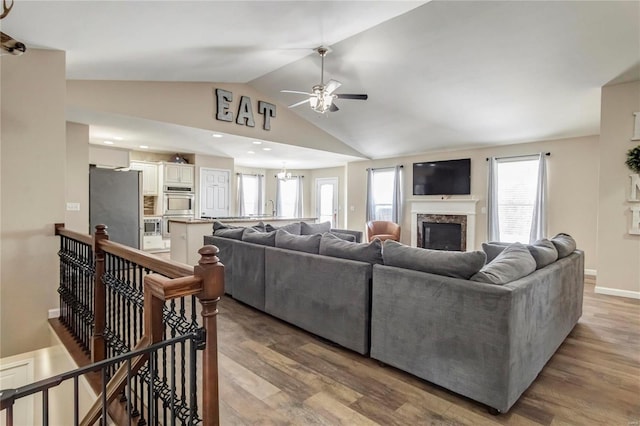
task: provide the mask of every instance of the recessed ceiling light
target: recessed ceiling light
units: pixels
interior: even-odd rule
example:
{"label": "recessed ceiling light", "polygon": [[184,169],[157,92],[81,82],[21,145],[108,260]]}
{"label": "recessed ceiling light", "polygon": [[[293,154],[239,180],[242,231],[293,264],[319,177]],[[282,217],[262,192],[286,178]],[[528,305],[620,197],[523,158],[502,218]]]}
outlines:
{"label": "recessed ceiling light", "polygon": [[261,145],[263,143],[260,141],[253,141],[253,144],[257,145]]}
{"label": "recessed ceiling light", "polygon": [[212,133],[212,137],[217,138],[222,138],[223,136],[223,135],[218,133],[214,133],[213,135]]}
{"label": "recessed ceiling light", "polygon": [[109,145],[113,145],[115,143],[112,141],[106,140],[102,143]]}
{"label": "recessed ceiling light", "polygon": [[249,151],[246,153],[251,154],[255,154],[255,152],[253,151]]}
{"label": "recessed ceiling light", "polygon": [[123,139],[122,137],[117,136],[115,137],[112,138],[118,141],[122,141]]}
{"label": "recessed ceiling light", "polygon": [[139,147],[142,149],[147,149],[150,147],[146,145],[140,145]]}
{"label": "recessed ceiling light", "polygon": [[272,149],[273,148],[265,147],[262,149],[265,151],[271,151]]}

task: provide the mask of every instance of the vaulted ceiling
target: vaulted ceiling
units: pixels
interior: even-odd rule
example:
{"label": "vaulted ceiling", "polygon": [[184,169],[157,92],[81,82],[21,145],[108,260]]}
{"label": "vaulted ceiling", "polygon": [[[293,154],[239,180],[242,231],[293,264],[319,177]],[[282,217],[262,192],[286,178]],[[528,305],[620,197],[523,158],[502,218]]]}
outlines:
{"label": "vaulted ceiling", "polygon": [[[244,2],[222,1],[69,2],[51,1],[18,1],[2,23],[2,30],[32,47],[66,50],[68,79],[97,80],[244,82],[285,106],[305,99],[302,95],[279,92],[284,89],[307,91],[320,80],[320,59],[312,49],[321,45],[332,47],[325,63],[325,78],[341,81],[340,93],[368,93],[368,101],[338,100],[339,112],[320,115],[305,105],[294,108],[296,113],[367,157],[382,158],[426,152],[598,134],[600,118],[600,88],[606,84],[640,79],[640,2],[588,1],[495,1],[442,1],[420,2],[384,1],[255,1]],[[171,151],[171,126],[114,117],[75,111],[69,118],[92,125],[92,135],[105,129],[135,132],[137,138],[120,143],[131,148],[152,138],[160,149]],[[313,163],[313,156],[290,147],[291,157],[300,156],[299,168],[345,162],[344,157]],[[238,164],[246,163],[246,150],[237,143],[224,154],[235,157]],[[203,129],[178,129],[186,133],[202,139]],[[265,156],[266,168],[282,159]]]}

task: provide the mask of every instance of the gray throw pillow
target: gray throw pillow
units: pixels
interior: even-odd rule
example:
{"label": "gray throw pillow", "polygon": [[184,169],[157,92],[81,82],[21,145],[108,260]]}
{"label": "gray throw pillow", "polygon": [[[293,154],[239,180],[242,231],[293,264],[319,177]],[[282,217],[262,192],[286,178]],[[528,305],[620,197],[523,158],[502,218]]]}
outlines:
{"label": "gray throw pillow", "polygon": [[471,277],[469,280],[491,284],[503,285],[528,275],[536,270],[536,262],[526,246],[520,243],[513,243],[504,249],[492,262],[488,263],[478,272]]}
{"label": "gray throw pillow", "polygon": [[330,231],[331,227],[331,223],[328,221],[320,223],[310,224],[305,222],[301,222],[301,230],[300,234],[302,235],[321,234]]}
{"label": "gray throw pillow", "polygon": [[228,225],[216,220],[216,221],[213,222],[213,230],[214,232],[220,229],[231,229],[244,228],[244,227],[229,225]]}
{"label": "gray throw pillow", "polygon": [[214,231],[214,235],[220,237],[234,239],[238,240],[242,240],[243,233],[246,228],[240,227],[236,228],[220,228]]}
{"label": "gray throw pillow", "polygon": [[315,254],[319,254],[319,248],[322,235],[321,234],[307,235],[293,235],[282,229],[278,229],[276,232],[275,243],[275,247],[305,252]]}
{"label": "gray throw pillow", "polygon": [[350,242],[342,239],[330,232],[322,234],[320,243],[319,254],[334,257],[365,262],[372,264],[383,264],[382,253],[382,245],[380,241],[376,239],[369,243],[360,243]]}
{"label": "gray throw pillow", "polygon": [[263,245],[270,246],[275,246],[275,237],[276,231],[268,232],[267,233],[258,231],[252,228],[245,228],[244,232],[242,236],[242,241]]}
{"label": "gray throw pillow", "polygon": [[277,227],[270,224],[266,224],[265,227],[265,231],[269,232],[274,231],[278,229],[281,229],[286,231],[291,234],[295,235],[299,235],[301,234],[300,230],[301,226],[300,222],[295,222],[283,226]]}
{"label": "gray throw pillow", "polygon": [[342,240],[350,242],[356,242],[356,236],[352,234],[340,233],[342,232],[340,232],[331,231],[327,233],[330,234]]}
{"label": "gray throw pillow", "polygon": [[482,243],[482,250],[486,253],[487,257],[486,263],[489,263],[499,255],[510,243],[496,242],[490,242],[486,243]]}
{"label": "gray throw pillow", "polygon": [[551,239],[551,240],[558,252],[558,259],[564,258],[576,250],[576,243],[574,239],[569,235],[564,233],[560,233]]}
{"label": "gray throw pillow", "polygon": [[538,240],[531,245],[526,245],[529,251],[533,257],[536,263],[536,269],[540,269],[556,261],[558,257],[558,252],[555,246],[552,242],[547,239]]}
{"label": "gray throw pillow", "polygon": [[392,240],[385,240],[383,246],[383,255],[384,265],[393,266],[457,278],[468,279],[482,268],[485,263],[486,255],[483,251],[476,251],[466,252],[433,250],[420,248],[411,247]]}

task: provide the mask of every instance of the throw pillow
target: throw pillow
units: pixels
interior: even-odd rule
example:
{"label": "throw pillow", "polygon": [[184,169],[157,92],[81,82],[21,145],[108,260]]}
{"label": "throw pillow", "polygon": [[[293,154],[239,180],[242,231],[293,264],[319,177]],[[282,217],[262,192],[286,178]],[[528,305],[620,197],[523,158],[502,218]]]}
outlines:
{"label": "throw pillow", "polygon": [[307,235],[293,235],[282,229],[278,229],[276,232],[275,241],[275,247],[299,251],[315,254],[319,254],[319,248],[322,235],[321,234]]}
{"label": "throw pillow", "polygon": [[488,263],[479,271],[470,278],[469,280],[491,284],[503,285],[528,275],[536,270],[536,262],[526,246],[520,243],[513,243],[504,249],[492,262]]}
{"label": "throw pillow", "polygon": [[357,243],[344,240],[330,232],[322,234],[319,250],[319,254],[328,256],[365,262],[372,264],[383,264],[382,253],[382,245],[380,240],[375,240],[369,243]]}
{"label": "throw pillow", "polygon": [[331,222],[328,221],[320,223],[314,224],[310,224],[305,222],[301,222],[301,230],[300,234],[302,235],[321,234],[330,231],[331,227]]}
{"label": "throw pillow", "polygon": [[392,266],[446,276],[457,278],[468,279],[482,268],[485,263],[486,255],[483,251],[460,252],[454,251],[442,251],[411,247],[392,240],[385,240],[383,246],[383,250],[382,254],[385,265]]}
{"label": "throw pillow", "polygon": [[558,252],[555,246],[552,242],[547,239],[538,240],[531,245],[526,245],[529,251],[533,257],[536,263],[536,269],[542,268],[556,261],[558,257]]}
{"label": "throw pillow", "polygon": [[270,246],[275,246],[275,237],[276,231],[268,232],[267,233],[258,231],[252,228],[245,228],[244,232],[242,236],[242,241],[263,245]]}
{"label": "throw pillow", "polygon": [[574,239],[569,235],[564,233],[560,233],[551,239],[551,240],[558,252],[558,259],[564,258],[576,250],[576,243]]}
{"label": "throw pillow", "polygon": [[486,263],[488,263],[495,259],[510,243],[496,242],[490,242],[486,243],[482,243],[482,250],[486,253],[487,257]]}
{"label": "throw pillow", "polygon": [[238,240],[242,240],[243,233],[245,228],[240,227],[236,228],[220,228],[214,231],[214,235],[220,237],[234,239]]}
{"label": "throw pillow", "polygon": [[300,229],[301,227],[300,222],[295,222],[283,226],[277,227],[270,224],[266,224],[265,227],[265,231],[269,232],[274,231],[278,229],[281,229],[286,231],[291,234],[295,235],[299,235],[301,234]]}
{"label": "throw pillow", "polygon": [[337,237],[342,240],[350,242],[356,242],[356,236],[352,234],[341,233],[339,232],[331,231],[327,233]]}

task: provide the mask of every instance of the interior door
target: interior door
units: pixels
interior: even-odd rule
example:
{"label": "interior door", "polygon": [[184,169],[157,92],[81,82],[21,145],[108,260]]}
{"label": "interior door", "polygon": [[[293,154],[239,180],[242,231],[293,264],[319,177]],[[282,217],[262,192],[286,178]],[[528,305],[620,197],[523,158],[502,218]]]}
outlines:
{"label": "interior door", "polygon": [[225,217],[229,216],[230,178],[230,171],[224,170],[200,168],[200,195],[201,217]]}
{"label": "interior door", "polygon": [[331,221],[332,228],[339,228],[338,211],[338,177],[335,178],[320,178],[316,179],[316,215],[318,218],[319,222]]}

